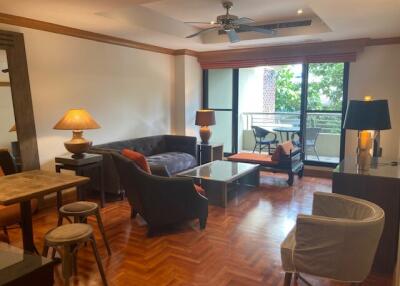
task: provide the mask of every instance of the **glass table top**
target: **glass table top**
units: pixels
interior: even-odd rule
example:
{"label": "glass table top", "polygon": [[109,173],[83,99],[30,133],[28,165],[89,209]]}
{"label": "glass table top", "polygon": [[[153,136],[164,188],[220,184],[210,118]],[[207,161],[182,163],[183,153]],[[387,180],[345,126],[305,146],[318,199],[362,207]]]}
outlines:
{"label": "glass table top", "polygon": [[230,182],[235,180],[257,169],[260,165],[254,164],[226,161],[217,160],[180,173],[179,172],[178,176],[183,176],[202,179],[210,180],[215,181]]}
{"label": "glass table top", "polygon": [[23,250],[4,243],[0,242],[0,285],[4,285],[12,282],[17,280],[23,276],[35,271],[49,264],[53,265],[54,262],[50,259],[35,255],[24,252]]}
{"label": "glass table top", "polygon": [[377,164],[372,164],[369,170],[359,170],[357,166],[357,161],[355,157],[346,157],[336,168],[334,171],[336,173],[342,173],[346,174],[359,175],[379,177],[397,178],[400,179],[400,159],[387,158],[383,157],[378,160]]}

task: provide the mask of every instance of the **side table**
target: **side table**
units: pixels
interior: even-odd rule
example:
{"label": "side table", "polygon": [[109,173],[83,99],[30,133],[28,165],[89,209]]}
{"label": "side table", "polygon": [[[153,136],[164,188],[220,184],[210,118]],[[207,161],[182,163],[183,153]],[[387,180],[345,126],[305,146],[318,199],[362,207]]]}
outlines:
{"label": "side table", "polygon": [[[98,173],[98,183],[100,194],[100,205],[102,209],[105,204],[105,193],[102,173],[103,165],[103,156],[99,154],[90,154],[86,153],[80,158],[74,158],[71,154],[63,156],[59,156],[55,158],[55,166],[56,172],[60,173],[62,169],[66,170],[70,170],[74,171],[76,175],[84,176],[85,171],[92,169],[96,169]],[[77,194],[78,200],[84,200],[85,198],[84,190],[80,187],[77,187]],[[59,209],[62,205],[62,196],[60,192],[57,192],[57,208]]]}
{"label": "side table", "polygon": [[197,146],[198,163],[201,165],[214,161],[223,159],[223,144],[204,144],[198,143]]}

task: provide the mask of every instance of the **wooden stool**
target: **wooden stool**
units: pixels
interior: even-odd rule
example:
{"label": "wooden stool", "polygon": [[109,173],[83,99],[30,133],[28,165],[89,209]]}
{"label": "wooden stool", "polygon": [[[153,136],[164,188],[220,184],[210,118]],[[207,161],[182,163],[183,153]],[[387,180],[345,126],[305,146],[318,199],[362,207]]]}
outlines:
{"label": "wooden stool", "polygon": [[59,209],[59,213],[58,226],[62,225],[63,219],[64,217],[68,218],[69,217],[74,217],[74,223],[82,223],[87,221],[87,217],[91,215],[95,215],[97,220],[98,225],[103,239],[107,249],[108,255],[111,255],[111,250],[107,240],[104,228],[100,214],[98,204],[93,202],[85,201],[78,201],[64,205]]}
{"label": "wooden stool", "polygon": [[[62,259],[62,269],[65,285],[69,286],[69,280],[73,273],[77,274],[77,263],[76,258],[79,247],[90,240],[96,260],[102,280],[104,285],[107,285],[107,283],[104,271],[93,233],[93,229],[89,224],[75,223],[74,224],[70,224],[59,226],[46,233],[45,238],[45,243],[43,251],[43,256],[47,257],[49,248],[51,247],[55,250],[58,251]],[[64,251],[60,251],[62,247]]]}

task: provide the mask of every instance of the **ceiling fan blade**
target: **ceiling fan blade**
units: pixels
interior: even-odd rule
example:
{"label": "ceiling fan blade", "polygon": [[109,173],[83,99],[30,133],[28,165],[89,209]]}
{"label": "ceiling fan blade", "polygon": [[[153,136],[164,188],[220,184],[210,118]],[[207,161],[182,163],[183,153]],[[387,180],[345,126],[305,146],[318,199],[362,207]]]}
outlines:
{"label": "ceiling fan blade", "polygon": [[270,29],[258,28],[260,27],[254,26],[244,25],[240,25],[239,28],[242,31],[249,31],[261,33],[271,35],[275,35],[276,32],[274,30]]}
{"label": "ceiling fan blade", "polygon": [[245,17],[242,17],[233,21],[234,24],[250,24],[256,22],[253,19]]}
{"label": "ceiling fan blade", "polygon": [[213,27],[205,29],[204,29],[191,35],[185,37],[188,38],[192,38],[200,34],[205,32],[209,32],[218,28],[219,27]]}
{"label": "ceiling fan blade", "polygon": [[191,21],[189,22],[183,22],[186,24],[203,24],[214,25],[218,23],[210,22],[195,21]]}
{"label": "ceiling fan blade", "polygon": [[235,43],[240,41],[240,39],[238,35],[234,29],[226,31],[228,35],[229,39],[231,43]]}

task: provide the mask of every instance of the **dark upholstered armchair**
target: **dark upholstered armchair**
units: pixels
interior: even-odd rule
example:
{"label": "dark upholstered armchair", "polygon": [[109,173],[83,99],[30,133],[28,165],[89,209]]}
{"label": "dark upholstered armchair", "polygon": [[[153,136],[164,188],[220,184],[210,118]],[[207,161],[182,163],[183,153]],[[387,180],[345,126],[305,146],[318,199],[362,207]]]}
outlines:
{"label": "dark upholstered armchair", "polygon": [[132,209],[132,217],[135,217],[138,212],[147,223],[149,227],[148,234],[150,236],[154,233],[154,229],[158,227],[192,219],[199,219],[200,225],[200,229],[204,229],[206,225],[208,214],[208,199],[196,192],[193,181],[191,178],[163,177],[149,174],[143,171],[131,160],[117,153],[112,153],[113,157],[120,179],[121,184],[125,190],[127,197]]}

